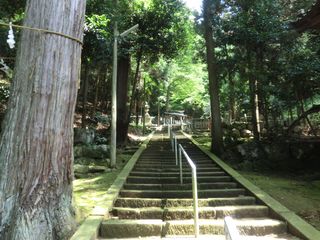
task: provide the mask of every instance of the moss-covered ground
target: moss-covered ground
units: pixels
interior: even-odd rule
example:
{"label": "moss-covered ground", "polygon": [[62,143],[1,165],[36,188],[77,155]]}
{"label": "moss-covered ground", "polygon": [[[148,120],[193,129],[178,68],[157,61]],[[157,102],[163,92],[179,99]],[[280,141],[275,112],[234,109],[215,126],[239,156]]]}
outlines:
{"label": "moss-covered ground", "polygon": [[263,173],[244,171],[239,171],[240,173],[254,184],[266,192],[285,206],[297,214],[315,227],[320,231],[320,181],[305,181],[300,177],[292,175],[286,175],[286,173]]}
{"label": "moss-covered ground", "polygon": [[126,163],[131,157],[133,153],[129,154],[119,154],[117,157],[117,166],[114,170],[100,174],[89,174],[79,179],[73,180],[73,201],[76,214],[76,220],[79,225],[89,214],[90,214],[94,207],[103,201],[104,195],[108,189],[113,183],[116,178],[121,171],[123,167]]}

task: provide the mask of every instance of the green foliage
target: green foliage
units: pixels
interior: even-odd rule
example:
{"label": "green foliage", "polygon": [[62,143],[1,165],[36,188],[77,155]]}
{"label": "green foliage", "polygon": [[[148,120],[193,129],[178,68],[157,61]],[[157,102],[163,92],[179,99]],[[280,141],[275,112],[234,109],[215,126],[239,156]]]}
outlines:
{"label": "green foliage", "polygon": [[154,0],[149,2],[149,4],[138,4],[137,9],[133,15],[133,22],[139,24],[139,29],[137,33],[136,49],[142,52],[149,59],[154,62],[161,56],[168,59],[174,58],[184,48],[188,45],[189,37],[192,26],[189,17],[189,12],[180,1],[168,0]]}
{"label": "green foliage", "polygon": [[[92,94],[97,76],[103,76],[104,80],[111,79],[113,35],[114,22],[118,22],[120,33],[138,23],[140,28],[134,33],[119,41],[119,55],[131,57],[131,69],[135,68],[140,60],[142,68],[142,78],[137,88],[141,102],[143,95],[143,77],[146,81],[146,99],[151,106],[151,113],[156,114],[159,103],[162,113],[168,109],[182,110],[191,115],[200,116],[208,109],[209,99],[207,70],[205,66],[205,42],[203,38],[202,16],[190,12],[180,0],[145,0],[119,1],[116,7],[115,1],[103,0],[87,0],[87,7],[85,23],[85,34],[82,59],[84,70],[87,66],[89,81],[89,99],[93,99]],[[217,13],[212,20],[214,37],[217,45],[215,49],[220,80],[220,95],[222,115],[230,111],[233,97],[237,121],[250,111],[248,79],[250,75],[258,79],[260,103],[260,109],[262,113],[277,116],[303,105],[307,108],[310,102],[319,91],[320,47],[319,33],[305,33],[300,35],[291,28],[290,21],[294,21],[309,9],[315,0],[300,1],[296,0],[226,0],[214,9]],[[25,0],[7,1],[1,0],[0,21],[22,23]],[[14,57],[17,50],[10,50],[6,43],[8,29],[0,27],[0,56]],[[1,85],[0,99],[6,99],[8,95],[8,87]],[[103,83],[102,87],[108,91],[110,83]],[[8,61],[9,67],[13,69],[13,61]],[[132,69],[130,75],[132,80],[135,75]],[[19,40],[19,31],[15,30],[16,36]],[[102,98],[107,98],[108,94]]]}
{"label": "green foliage", "polygon": [[285,1],[279,0],[260,0],[256,1],[225,1],[221,7],[220,14],[213,19],[215,36],[217,45],[216,50],[218,61],[221,83],[222,112],[230,111],[230,96],[234,96],[237,113],[237,120],[251,109],[248,100],[249,93],[248,80],[250,75],[258,79],[258,87],[260,102],[260,110],[264,115],[268,113],[275,116],[280,116],[284,111],[300,105],[300,101],[305,101],[316,94],[319,90],[319,51],[319,34],[306,33],[299,35],[289,28],[288,22],[283,20],[291,19],[296,20],[297,12],[301,9],[307,10],[314,1],[291,1],[292,8],[289,12],[283,5]]}
{"label": "green foliage", "polygon": [[1,83],[0,88],[0,101],[1,103],[5,103],[8,99],[10,94],[10,91],[9,86],[6,85],[2,85]]}

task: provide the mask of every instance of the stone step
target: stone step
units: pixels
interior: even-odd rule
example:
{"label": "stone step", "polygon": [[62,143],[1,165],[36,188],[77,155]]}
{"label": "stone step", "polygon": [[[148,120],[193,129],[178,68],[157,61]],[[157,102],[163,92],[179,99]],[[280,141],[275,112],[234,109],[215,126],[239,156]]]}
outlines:
{"label": "stone step", "polygon": [[[115,203],[115,207],[126,207],[130,208],[149,207],[189,207],[193,206],[193,198],[185,199],[177,199],[171,198],[173,199],[150,198],[125,198],[119,197]],[[238,196],[240,197],[218,198],[214,198],[198,199],[198,207],[205,207],[212,206],[210,207],[219,206],[243,205],[254,205],[256,202],[256,198],[249,196]]]}
{"label": "stone step", "polygon": [[[166,165],[172,165],[172,164],[176,165],[176,161],[175,159],[167,160],[155,159],[157,160],[140,160],[136,163],[139,164],[149,164],[151,165],[156,164],[160,164],[165,166]],[[215,164],[212,161],[208,160],[201,160],[197,161],[192,161],[194,162],[196,166],[204,164]],[[185,161],[183,161],[182,164],[184,165],[189,164]]]}
{"label": "stone step", "polygon": [[[188,190],[192,189],[192,185],[191,183],[188,183],[184,184],[125,184],[122,189],[142,190]],[[204,189],[222,189],[235,188],[238,186],[237,183],[233,182],[219,182],[217,183],[200,183],[198,184],[198,188],[199,190]]]}
{"label": "stone step", "polygon": [[175,161],[175,155],[170,156],[166,157],[167,156],[162,156],[156,155],[158,156],[152,157],[141,156],[139,159],[139,163],[141,160],[141,162],[148,161],[146,162],[150,161],[153,162],[159,161],[160,163],[161,161],[166,162]]}
{"label": "stone step", "polygon": [[[178,177],[142,177],[134,176],[131,176],[127,177],[127,183],[141,183],[141,184],[145,183],[168,184],[180,183],[180,178]],[[198,183],[202,183],[207,182],[207,183],[224,182],[228,182],[232,180],[233,179],[229,176],[223,176],[205,177],[200,176],[196,178]],[[191,183],[192,181],[191,177],[184,177],[183,180],[184,183]]]}
{"label": "stone step", "polygon": [[[127,220],[110,219],[112,220],[103,221],[100,228],[100,237],[105,238],[125,238],[146,237],[157,236],[178,235],[190,235],[194,234],[194,224],[193,220],[177,220],[164,222],[160,220],[154,220],[150,219],[144,220]],[[287,227],[285,223],[277,220],[269,219],[234,219],[235,223],[241,234],[245,235],[258,236],[273,234],[282,234],[286,232]],[[200,234],[224,235],[224,223],[223,219],[210,219],[208,220],[199,220],[200,230]]]}
{"label": "stone step", "polygon": [[[176,235],[168,235],[165,237],[156,236],[148,237],[126,238],[108,238],[108,240],[151,240],[149,239],[158,240],[188,240],[226,240],[226,239],[225,235],[201,235],[197,237],[196,239],[194,235],[180,235],[182,236]],[[258,236],[240,236],[240,240],[302,240],[289,234],[270,234],[272,235]],[[104,238],[99,238],[96,240],[107,240]]]}
{"label": "stone step", "polygon": [[[133,171],[152,172],[179,172],[179,167],[175,166],[176,167],[168,168],[161,168],[163,169],[152,167],[147,168],[139,167],[135,167],[134,166]],[[221,168],[213,166],[214,167],[197,167],[197,172],[217,171],[221,170]],[[183,172],[191,172],[190,169],[190,167],[186,167],[182,168]]]}
{"label": "stone step", "polygon": [[[179,191],[173,190],[157,190],[123,190],[123,188],[120,192],[120,196],[122,197],[126,197],[149,198],[192,198],[192,190],[183,190]],[[241,188],[237,188],[235,189],[218,189],[202,190],[198,190],[198,197],[201,198],[226,197],[234,197],[241,196],[245,195],[246,191],[246,190]]]}
{"label": "stone step", "polygon": [[[173,172],[169,173],[163,172],[148,172],[136,171],[132,171],[130,174],[130,176],[141,176],[164,177],[179,177],[181,173],[177,172]],[[197,176],[222,176],[226,175],[226,173],[222,171],[213,171],[209,172],[199,172],[198,171]],[[183,176],[186,177],[191,177],[191,172],[182,172]]]}
{"label": "stone step", "polygon": [[[161,159],[165,160],[166,159],[175,159],[175,154],[176,153],[172,152],[169,154],[164,154],[161,152],[155,152],[151,155],[152,154],[142,154],[139,159],[139,160],[143,160],[150,159],[150,160]],[[207,158],[209,157],[205,155],[189,154],[187,151],[188,156],[191,158],[203,160],[210,160],[210,158]]]}
{"label": "stone step", "polygon": [[[281,221],[272,219],[233,219],[239,231],[243,235],[256,235],[261,236],[271,234],[277,234],[286,233],[287,227],[285,223]],[[194,220],[175,220],[166,222],[167,227],[165,235],[189,235],[194,234]],[[224,234],[224,223],[223,219],[211,219],[207,220],[199,220],[200,230],[200,234],[215,234],[219,235]]]}
{"label": "stone step", "polygon": [[[160,161],[139,161],[135,164],[138,165],[148,165],[152,167],[152,166],[171,167],[175,167],[180,165],[177,165],[175,160],[169,161],[162,161],[158,160]],[[210,161],[200,161],[198,162],[194,161],[195,165],[198,167],[203,165],[207,165],[212,166],[215,164]],[[189,166],[187,162],[184,161],[182,164],[184,166]]]}
{"label": "stone step", "polygon": [[[160,163],[149,164],[147,163],[137,163],[136,162],[135,167],[140,167],[161,168],[174,168],[178,166],[176,165],[174,161],[172,164],[167,164],[163,165]],[[209,164],[197,164],[196,167],[199,168],[208,168],[216,166],[216,165],[212,163],[207,163]],[[188,167],[190,166],[186,163],[184,163],[183,165],[184,167]]]}
{"label": "stone step", "polygon": [[[112,212],[116,216],[120,219],[151,219],[174,220],[193,219],[193,208],[191,207],[160,208],[154,207],[150,207],[146,208],[114,208]],[[264,206],[252,205],[247,206],[230,206],[208,207],[199,207],[199,219],[216,219],[223,218],[227,216],[231,216],[234,218],[260,218],[267,217],[269,212],[268,207]]]}
{"label": "stone step", "polygon": [[123,220],[111,219],[101,223],[100,230],[100,237],[105,238],[124,238],[137,237],[162,236],[162,229],[164,224],[162,220],[154,220],[150,219],[146,220]]}

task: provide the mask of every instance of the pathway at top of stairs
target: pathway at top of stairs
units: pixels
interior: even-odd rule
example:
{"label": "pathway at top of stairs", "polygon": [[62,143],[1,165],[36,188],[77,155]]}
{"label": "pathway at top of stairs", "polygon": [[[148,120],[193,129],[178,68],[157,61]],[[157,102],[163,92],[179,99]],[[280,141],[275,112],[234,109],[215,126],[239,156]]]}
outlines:
{"label": "pathway at top of stairs", "polygon": [[[180,185],[179,168],[175,162],[175,156],[171,149],[171,142],[158,133],[153,138],[137,162],[121,191],[112,211],[112,217],[103,222],[100,229],[100,239],[128,238],[133,239],[157,239],[161,238],[168,239],[192,239],[194,234],[193,219],[193,207],[191,179],[191,172],[186,160],[183,165],[183,174],[184,183]],[[178,142],[182,145],[197,167],[198,181],[200,239],[224,239],[224,224],[223,217],[232,215],[243,239],[249,240],[253,239],[262,240],[297,240],[297,238],[288,234],[286,223],[269,217],[269,210],[266,206],[257,204],[256,199],[252,196],[213,162],[210,158],[188,140],[179,135]]]}

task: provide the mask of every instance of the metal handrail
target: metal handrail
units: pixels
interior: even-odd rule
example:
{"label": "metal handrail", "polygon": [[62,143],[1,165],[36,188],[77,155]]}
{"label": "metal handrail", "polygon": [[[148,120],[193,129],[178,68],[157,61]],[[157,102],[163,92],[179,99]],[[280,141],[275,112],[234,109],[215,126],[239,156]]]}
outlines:
{"label": "metal handrail", "polygon": [[226,238],[226,240],[236,240],[240,239],[240,236],[235,224],[232,218],[233,217],[228,216],[224,218],[224,230]]}
{"label": "metal handrail", "polygon": [[197,238],[199,235],[199,219],[198,200],[197,181],[197,175],[196,166],[188,155],[180,143],[179,146],[179,155],[180,175],[180,183],[183,184],[182,167],[182,154],[183,154],[190,166],[192,170],[192,183],[193,199],[194,217],[194,221],[195,237]]}
{"label": "metal handrail", "polygon": [[173,134],[174,134],[171,128],[170,127],[169,139],[170,138],[171,146],[173,153],[174,151],[174,145]]}
{"label": "metal handrail", "polygon": [[172,150],[175,154],[176,165],[178,165],[178,145],[177,138],[176,134],[172,131],[171,130],[170,138]]}

